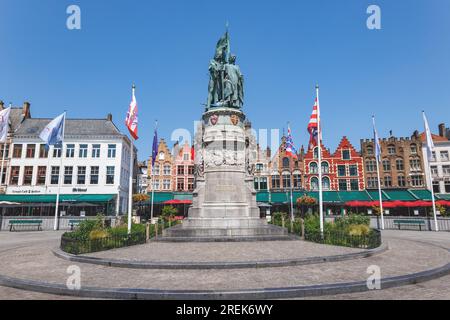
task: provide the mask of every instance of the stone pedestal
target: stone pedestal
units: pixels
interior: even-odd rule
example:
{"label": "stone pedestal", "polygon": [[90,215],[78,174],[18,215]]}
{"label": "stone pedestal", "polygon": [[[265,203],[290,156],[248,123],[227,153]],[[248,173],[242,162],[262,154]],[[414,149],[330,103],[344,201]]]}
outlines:
{"label": "stone pedestal", "polygon": [[193,204],[189,211],[188,218],[179,226],[165,230],[163,235],[166,240],[190,240],[194,241],[209,240],[264,240],[287,239],[287,233],[285,229],[266,224],[266,220],[260,218],[260,211],[256,202],[256,193],[253,183],[254,179],[253,175],[256,152],[256,142],[251,130],[251,125],[247,122],[244,113],[238,109],[230,108],[212,108],[204,113],[202,119],[202,125],[197,129],[195,145],[196,159],[196,187],[194,191]]}

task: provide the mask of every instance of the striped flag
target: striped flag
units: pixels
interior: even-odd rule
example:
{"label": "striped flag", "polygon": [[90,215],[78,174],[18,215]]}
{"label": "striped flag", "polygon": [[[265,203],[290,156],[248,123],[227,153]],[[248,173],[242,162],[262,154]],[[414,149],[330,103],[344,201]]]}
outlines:
{"label": "striped flag", "polygon": [[375,118],[374,116],[372,117],[373,121],[374,141],[375,147],[375,153],[376,159],[380,164],[381,160],[381,151],[380,140],[376,129],[375,122]]}
{"label": "striped flag", "polygon": [[428,159],[431,159],[432,157],[433,152],[434,148],[434,144],[428,122],[424,111],[423,113],[423,117],[425,129],[426,138],[426,142]]}
{"label": "striped flag", "polygon": [[132,100],[130,104],[129,108],[125,121],[126,126],[128,129],[132,137],[136,140],[138,139],[138,109],[137,102],[135,96],[135,87],[133,84],[132,93]]}
{"label": "striped flag", "polygon": [[319,121],[318,114],[319,116],[319,112],[318,101],[316,97],[315,102],[315,103],[313,107],[313,111],[308,125],[307,130],[309,132],[310,136],[309,144],[309,148],[312,148],[318,145],[318,141]]}

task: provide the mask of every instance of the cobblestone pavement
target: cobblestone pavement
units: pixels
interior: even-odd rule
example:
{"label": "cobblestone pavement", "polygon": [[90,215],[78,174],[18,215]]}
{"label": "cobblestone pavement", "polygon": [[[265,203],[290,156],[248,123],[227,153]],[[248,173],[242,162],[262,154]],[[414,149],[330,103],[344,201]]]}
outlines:
{"label": "cobblestone pavement", "polygon": [[[84,264],[80,264],[82,275],[82,285],[89,286],[150,288],[179,290],[184,289],[221,289],[228,290],[244,288],[255,288],[293,286],[364,280],[368,277],[366,270],[369,265],[380,265],[383,277],[407,274],[430,269],[449,263],[450,233],[402,232],[388,231],[383,234],[390,246],[390,251],[373,257],[363,259],[305,266],[274,268],[231,270],[138,270],[114,268]],[[50,250],[58,245],[58,237],[57,233],[23,234],[10,234],[0,233],[0,273],[8,276],[60,283],[65,283],[68,276],[66,268],[74,263],[54,257]],[[320,298],[347,299],[397,299],[403,296],[412,298],[437,296],[447,298],[450,290],[449,276],[440,279],[417,285],[371,292]],[[193,259],[195,253],[184,247],[180,253]],[[20,291],[11,289],[12,296],[20,296]],[[38,295],[34,298],[32,293],[24,293],[25,298],[29,294],[31,299],[39,299]],[[0,288],[0,297],[4,296],[4,288]],[[28,244],[21,236],[29,237]],[[241,244],[237,244],[238,251],[242,250]],[[16,243],[11,237],[17,239]]]}

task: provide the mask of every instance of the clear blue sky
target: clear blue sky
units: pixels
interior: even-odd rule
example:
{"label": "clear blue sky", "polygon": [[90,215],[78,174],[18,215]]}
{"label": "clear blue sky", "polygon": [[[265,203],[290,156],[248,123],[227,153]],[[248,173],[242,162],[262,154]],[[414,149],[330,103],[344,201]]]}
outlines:
{"label": "clear blue sky", "polygon": [[[425,109],[434,132],[439,122],[450,122],[450,0],[425,0],[391,1],[374,0],[316,1],[233,1],[173,1],[39,0],[0,0],[0,99],[18,105],[27,100],[31,102],[33,117],[54,117],[67,108],[69,117],[84,118],[104,117],[110,111],[120,129],[125,132],[123,122],[130,99],[130,84],[136,83],[140,117],[139,159],[146,159],[150,155],[154,119],[159,120],[159,134],[168,140],[174,128],[193,129],[193,121],[199,119],[207,96],[208,64],[213,55],[216,42],[225,30],[225,22],[229,20],[232,49],[246,78],[246,99],[244,109],[255,128],[283,128],[290,121],[297,147],[308,142],[306,129],[314,99],[314,84],[320,83],[324,143],[333,149],[345,134],[359,150],[359,139],[371,137],[371,114],[376,113],[379,134],[386,137],[392,128],[395,135],[408,136],[416,129],[422,130],[421,110]],[[82,12],[82,30],[72,32],[66,28],[66,8],[72,4],[80,5]],[[382,30],[372,31],[366,28],[366,9],[371,4],[380,5],[382,13]]]}

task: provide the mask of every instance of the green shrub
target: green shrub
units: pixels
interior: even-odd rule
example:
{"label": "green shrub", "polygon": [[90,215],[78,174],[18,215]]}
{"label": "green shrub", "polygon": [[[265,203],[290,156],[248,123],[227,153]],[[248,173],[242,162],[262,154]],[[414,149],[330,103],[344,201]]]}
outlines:
{"label": "green shrub", "polygon": [[92,240],[102,239],[108,237],[108,232],[104,230],[94,230],[90,232],[89,239]]}
{"label": "green shrub", "polygon": [[350,225],[364,225],[369,226],[370,224],[370,217],[361,215],[352,214],[347,216],[341,217],[337,217],[334,222],[336,228],[343,231],[347,230]]}
{"label": "green shrub", "polygon": [[349,226],[348,225],[347,233],[351,236],[364,236],[369,235],[370,231],[370,227],[365,224],[353,224]]}

